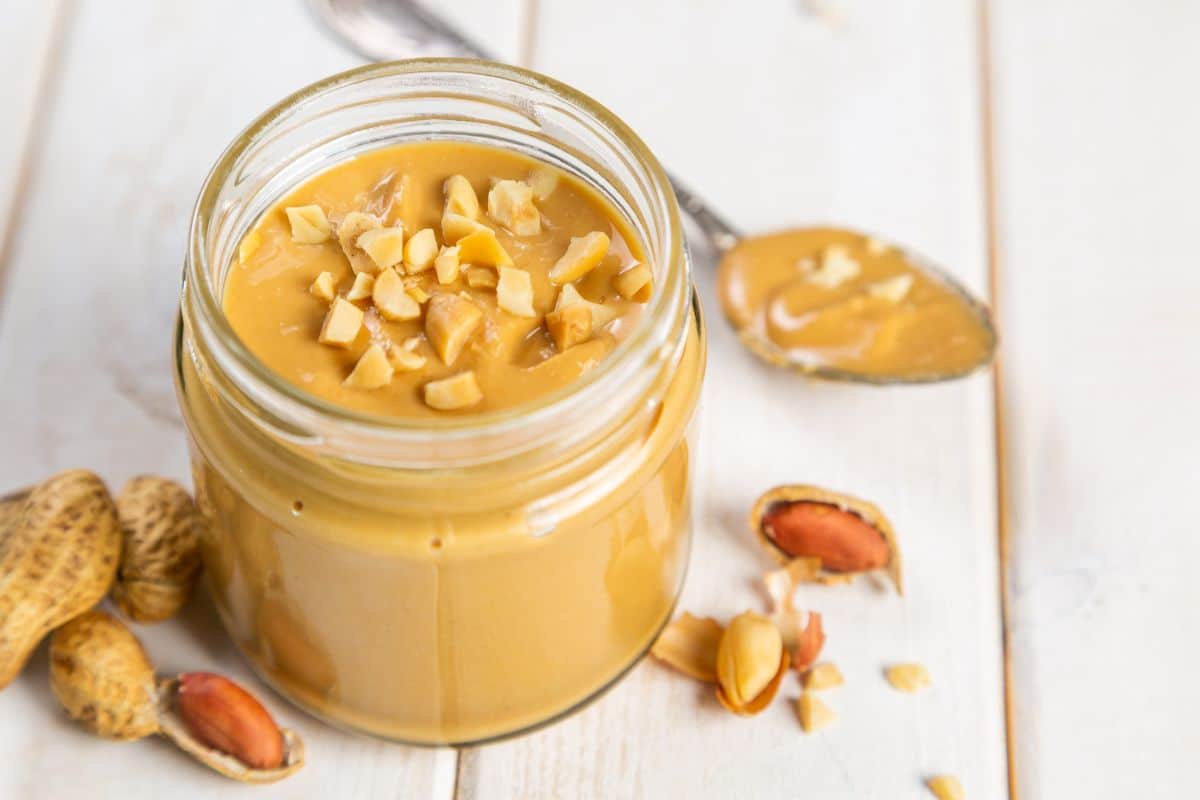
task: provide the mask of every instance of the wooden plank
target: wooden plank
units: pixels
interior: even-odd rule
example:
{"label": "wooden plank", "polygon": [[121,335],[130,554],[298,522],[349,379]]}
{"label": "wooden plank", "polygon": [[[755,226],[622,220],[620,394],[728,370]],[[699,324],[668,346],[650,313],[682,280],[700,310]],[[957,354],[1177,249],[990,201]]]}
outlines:
{"label": "wooden plank", "polygon": [[[116,484],[145,471],[187,479],[186,453],[172,388],[169,361],[186,227],[201,180],[226,143],[260,110],[308,82],[358,63],[358,58],[319,31],[300,2],[126,3],[116,11],[108,0],[76,2],[60,71],[9,261],[9,278],[0,311],[0,372],[7,388],[0,394],[0,487],[20,486],[59,469],[88,465]],[[41,652],[0,698],[0,794],[4,798],[219,796],[232,787],[161,743],[112,744],[91,738],[63,718],[48,690],[45,654]],[[456,753],[400,747],[344,734],[319,724],[274,698],[281,721],[301,728],[309,743],[310,764],[298,777],[256,793],[266,797],[450,797],[455,774]],[[219,670],[258,687],[220,629],[208,599],[201,596],[186,612],[182,622],[137,629],[164,672],[203,668]],[[13,26],[9,8],[0,41],[0,83],[5,92],[36,85],[35,37],[45,38],[47,4],[28,3],[16,12],[29,27]],[[518,8],[512,3],[459,3],[455,13],[470,32],[491,35],[494,47],[509,56],[517,52]],[[11,176],[32,97],[20,93],[0,135],[0,178]],[[11,180],[3,180],[0,215],[10,198]]]}
{"label": "wooden plank", "polygon": [[0,27],[0,50],[7,68],[0,76],[0,107],[5,108],[5,122],[0,128],[0,291],[2,291],[11,230],[18,214],[19,199],[28,182],[33,138],[39,115],[49,101],[45,88],[52,75],[58,49],[61,43],[65,18],[64,4],[58,0],[44,2],[25,0],[5,9],[5,24]]}
{"label": "wooden plank", "polygon": [[[971,798],[1007,796],[1002,697],[991,383],[986,374],[946,386],[889,390],[808,383],[762,366],[745,354],[715,308],[712,255],[694,238],[699,289],[709,313],[711,351],[700,433],[694,552],[682,608],[724,617],[763,603],[755,582],[767,564],[744,530],[746,512],[758,493],[779,482],[813,482],[868,496],[889,511],[904,543],[910,593],[903,599],[862,586],[803,589],[800,600],[826,614],[830,657],[844,669],[849,685],[827,697],[841,716],[836,728],[806,738],[789,707],[796,687],[758,718],[741,721],[721,710],[706,690],[652,663],[644,664],[603,700],[561,724],[522,739],[469,752],[460,763],[459,797],[926,797],[921,778],[940,771],[960,775]],[[986,284],[976,22],[971,5],[953,1],[845,5],[844,23],[836,28],[788,0],[755,3],[755,14],[716,0],[667,0],[655,2],[544,4],[533,65],[591,93],[627,119],[669,164],[749,231],[833,220],[894,237],[928,253],[982,293]],[[929,665],[936,688],[916,698],[895,694],[880,678],[884,664],[909,658]]]}
{"label": "wooden plank", "polygon": [[1200,477],[1193,446],[1200,440],[1200,386],[1195,367],[1200,276],[1191,257],[1197,224],[1195,187],[1200,184],[1200,114],[1194,101],[1200,9],[1196,4],[1010,0],[994,4],[992,29],[998,185],[1000,280],[1006,348],[1007,419],[1012,510],[1012,638],[1019,788],[1023,797],[1187,797],[1200,795],[1200,777],[1191,764],[1200,742],[1193,720],[1200,712],[1200,687],[1193,674],[1199,592],[1186,570],[1200,555],[1189,499]]}

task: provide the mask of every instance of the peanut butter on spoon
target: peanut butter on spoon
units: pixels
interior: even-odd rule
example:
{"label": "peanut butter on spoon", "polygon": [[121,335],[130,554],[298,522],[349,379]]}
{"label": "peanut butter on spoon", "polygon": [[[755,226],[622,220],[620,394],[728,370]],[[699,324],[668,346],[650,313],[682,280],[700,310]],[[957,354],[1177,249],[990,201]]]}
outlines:
{"label": "peanut butter on spoon", "polygon": [[877,383],[941,381],[962,376],[991,361],[997,339],[988,309],[949,278],[911,254],[866,235],[838,228],[807,228],[743,238],[726,251],[719,268],[718,288],[723,311],[750,350],[770,363],[829,378]]}

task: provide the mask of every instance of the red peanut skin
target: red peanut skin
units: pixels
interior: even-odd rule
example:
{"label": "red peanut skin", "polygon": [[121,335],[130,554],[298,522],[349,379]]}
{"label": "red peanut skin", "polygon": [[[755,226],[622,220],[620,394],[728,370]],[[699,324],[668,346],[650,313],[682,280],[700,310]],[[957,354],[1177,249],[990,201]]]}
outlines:
{"label": "red peanut skin", "polygon": [[221,676],[204,672],[193,672],[180,675],[176,702],[179,713],[190,733],[203,744],[232,756],[248,766],[257,769],[272,769],[280,767],[283,761],[283,738],[277,725],[269,713],[256,698],[235,683]]}
{"label": "red peanut skin", "polygon": [[764,532],[783,552],[792,557],[819,557],[823,568],[833,572],[857,572],[878,569],[887,565],[890,558],[889,546],[881,533],[856,514],[825,503],[805,501],[780,503],[768,510],[761,523]]}

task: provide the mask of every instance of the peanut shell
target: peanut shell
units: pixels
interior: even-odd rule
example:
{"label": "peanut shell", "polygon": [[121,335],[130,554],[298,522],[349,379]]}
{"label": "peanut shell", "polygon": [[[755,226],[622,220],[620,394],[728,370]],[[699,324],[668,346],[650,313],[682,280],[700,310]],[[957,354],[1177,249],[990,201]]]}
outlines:
{"label": "peanut shell", "polygon": [[[117,568],[121,544],[120,528],[114,503],[101,479],[89,471],[74,470],[55,475],[32,490],[7,534],[0,538],[0,689],[7,685],[19,672],[36,646],[51,630],[94,606],[108,592]],[[11,519],[12,508],[4,514]]]}
{"label": "peanut shell", "polygon": [[175,615],[187,601],[201,569],[200,544],[204,523],[189,493],[181,486],[167,479],[141,475],[129,481],[117,497],[116,504],[122,530],[123,546],[120,563],[112,592],[113,600],[124,614],[136,621],[145,623],[162,621]]}

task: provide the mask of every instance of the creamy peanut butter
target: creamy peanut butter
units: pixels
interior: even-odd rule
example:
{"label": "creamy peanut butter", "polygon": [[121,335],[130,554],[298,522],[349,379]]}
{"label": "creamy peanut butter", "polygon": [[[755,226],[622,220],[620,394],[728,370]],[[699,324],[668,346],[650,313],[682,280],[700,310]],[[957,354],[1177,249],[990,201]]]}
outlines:
{"label": "creamy peanut butter", "polygon": [[949,286],[915,264],[903,251],[875,239],[842,229],[818,228],[793,230],[743,239],[721,261],[718,290],[725,314],[747,341],[761,341],[769,346],[754,351],[775,360],[796,360],[866,375],[918,379],[960,374],[987,361],[994,346],[995,335],[978,308]]}
{"label": "creamy peanut butter", "polygon": [[224,287],[224,310],[236,333],[257,357],[288,381],[325,400],[353,410],[402,417],[484,412],[515,406],[569,384],[607,356],[636,323],[653,289],[652,275],[623,219],[595,190],[559,170],[516,153],[476,144],[440,141],[386,147],[338,164],[300,185],[266,213],[243,241]]}
{"label": "creamy peanut butter", "polygon": [[[209,524],[204,544],[207,579],[226,628],[259,672],[289,696],[324,718],[380,736],[424,744],[462,744],[510,734],[563,715],[610,685],[648,649],[670,616],[684,573],[690,537],[690,425],[704,369],[704,340],[691,303],[645,368],[653,380],[625,391],[613,414],[576,443],[565,429],[560,443],[496,461],[461,463],[429,456],[419,465],[361,463],[331,455],[310,437],[284,435],[211,384],[212,361],[200,370],[190,357],[179,358],[180,400],[190,435],[197,501]],[[287,381],[341,407],[400,418],[466,414],[511,407],[574,383],[634,328],[667,265],[647,265],[636,237],[616,210],[584,183],[517,154],[459,142],[431,142],[380,149],[335,166],[291,191],[245,235],[223,289],[224,309],[237,334],[253,353]]]}

